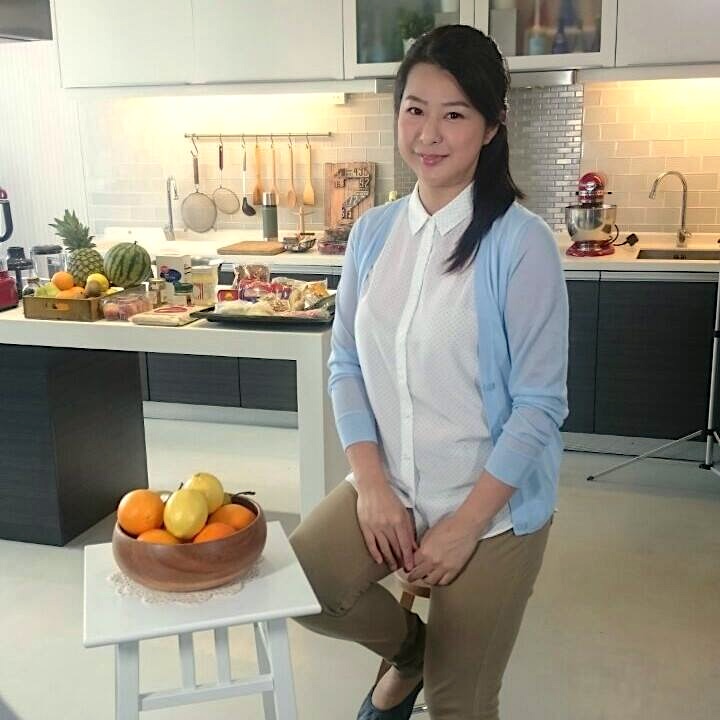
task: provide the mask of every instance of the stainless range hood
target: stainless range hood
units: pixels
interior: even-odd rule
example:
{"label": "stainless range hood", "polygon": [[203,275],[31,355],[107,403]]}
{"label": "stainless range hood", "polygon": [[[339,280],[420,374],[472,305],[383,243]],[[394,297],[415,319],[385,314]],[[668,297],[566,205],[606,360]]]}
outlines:
{"label": "stainless range hood", "polygon": [[48,40],[52,39],[51,15],[50,10],[50,0],[0,0],[0,41],[15,41]]}

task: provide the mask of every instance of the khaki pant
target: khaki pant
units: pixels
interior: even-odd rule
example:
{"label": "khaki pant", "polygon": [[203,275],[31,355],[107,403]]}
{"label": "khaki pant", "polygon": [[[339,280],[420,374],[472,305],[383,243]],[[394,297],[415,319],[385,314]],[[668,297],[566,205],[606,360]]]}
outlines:
{"label": "khaki pant", "polygon": [[480,542],[466,567],[451,585],[432,587],[427,627],[415,613],[402,609],[396,598],[377,582],[391,573],[386,565],[378,565],[368,552],[360,530],[356,512],[357,494],[351,483],[341,482],[292,534],[290,541],[322,606],[321,614],[297,619],[304,627],[327,636],[357,642],[391,662],[402,673],[409,676],[423,670],[425,697],[433,720],[498,720],[498,699],[502,678],[518,633],[525,608],[541,565],[551,523],[535,533],[518,537],[511,531]]}

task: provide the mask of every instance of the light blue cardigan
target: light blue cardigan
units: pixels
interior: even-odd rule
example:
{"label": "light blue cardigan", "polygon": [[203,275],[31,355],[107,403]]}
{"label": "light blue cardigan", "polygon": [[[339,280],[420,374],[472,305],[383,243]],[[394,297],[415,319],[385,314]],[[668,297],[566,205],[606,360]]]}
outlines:
{"label": "light blue cardigan", "polygon": [[[546,222],[515,202],[484,237],[474,263],[476,308],[479,324],[478,347],[479,369],[478,389],[484,403],[493,445],[485,470],[516,489],[509,502],[515,534],[526,534],[540,529],[552,515],[556,498],[562,443],[559,429],[567,414],[566,382],[568,351],[568,308],[567,293],[555,240]],[[366,392],[355,341],[355,319],[358,300],[366,276],[374,264],[400,212],[406,212],[407,198],[367,211],[353,226],[338,289],[332,337],[329,388],[342,447],[361,441],[379,442],[373,411]],[[464,312],[462,307],[437,308],[437,312]],[[410,268],[398,268],[396,272],[408,272]]]}

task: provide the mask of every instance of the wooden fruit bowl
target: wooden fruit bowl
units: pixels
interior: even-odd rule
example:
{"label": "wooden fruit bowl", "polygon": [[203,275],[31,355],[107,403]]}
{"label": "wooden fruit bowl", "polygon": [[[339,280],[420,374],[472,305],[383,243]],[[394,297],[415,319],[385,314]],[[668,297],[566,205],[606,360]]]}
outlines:
{"label": "wooden fruit bowl", "polygon": [[260,556],[266,543],[267,525],[263,511],[258,504],[243,496],[235,496],[233,502],[247,507],[256,514],[256,518],[246,527],[222,539],[196,544],[191,542],[174,545],[157,544],[138,541],[126,533],[116,524],[113,532],[112,547],[115,560],[120,569],[129,577],[140,584],[162,591],[183,592],[209,589],[235,581],[249,571]]}

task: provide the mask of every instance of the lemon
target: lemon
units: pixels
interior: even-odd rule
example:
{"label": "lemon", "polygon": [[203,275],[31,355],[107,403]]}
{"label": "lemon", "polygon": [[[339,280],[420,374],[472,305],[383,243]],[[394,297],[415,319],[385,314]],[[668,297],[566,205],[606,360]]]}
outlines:
{"label": "lemon", "polygon": [[209,513],[212,513],[224,504],[225,495],[223,486],[217,477],[210,473],[202,472],[197,472],[182,487],[198,491],[204,494],[207,501]]}
{"label": "lemon", "polygon": [[171,534],[180,539],[189,539],[195,536],[205,525],[208,515],[208,507],[205,497],[201,492],[190,489],[182,488],[172,493],[165,505],[163,519],[165,527]]}
{"label": "lemon", "polygon": [[86,285],[91,282],[96,282],[100,286],[101,292],[105,292],[109,289],[110,285],[109,280],[103,274],[99,273],[93,273],[87,276]]}

